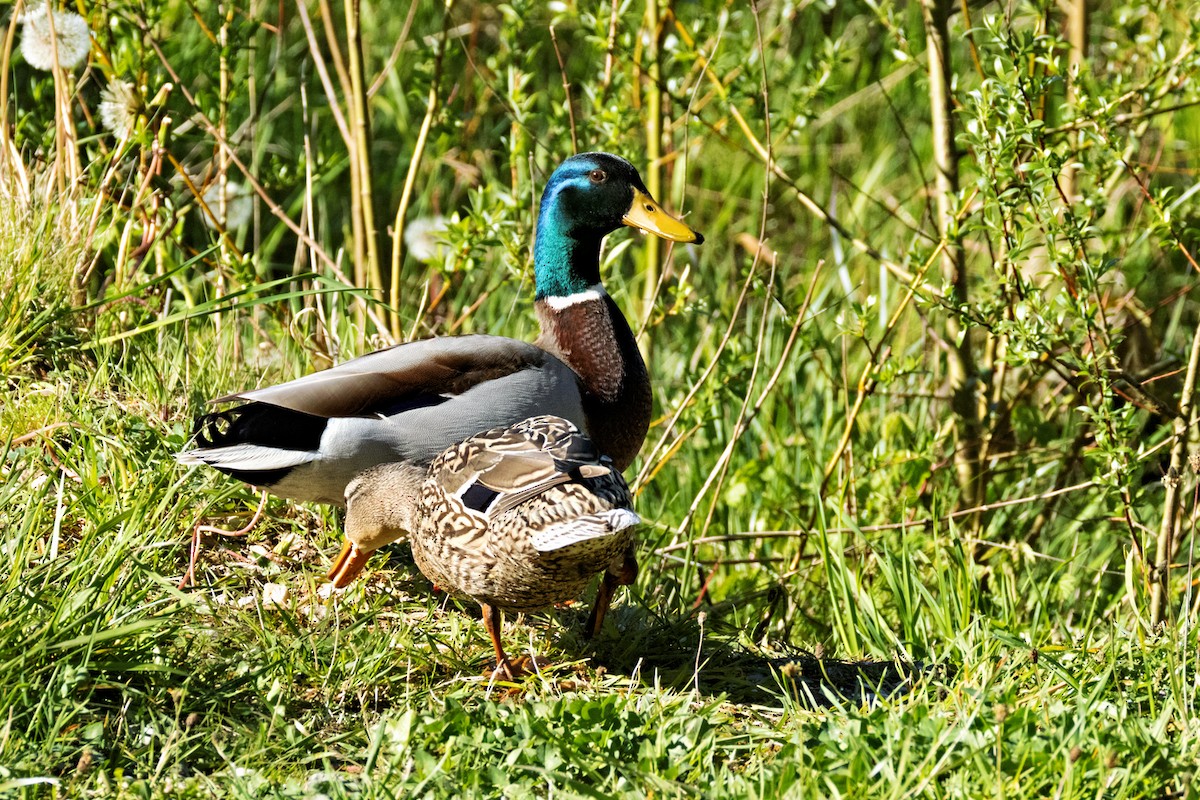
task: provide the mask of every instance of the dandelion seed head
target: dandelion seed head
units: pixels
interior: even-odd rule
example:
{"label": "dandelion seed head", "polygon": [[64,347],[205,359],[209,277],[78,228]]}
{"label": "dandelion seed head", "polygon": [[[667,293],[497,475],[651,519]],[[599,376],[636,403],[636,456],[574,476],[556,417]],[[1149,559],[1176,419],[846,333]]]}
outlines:
{"label": "dandelion seed head", "polygon": [[429,262],[440,259],[446,248],[444,243],[441,239],[449,227],[449,221],[446,217],[439,215],[428,217],[419,217],[408,222],[404,232],[404,241],[409,254],[416,259],[423,262]]}
{"label": "dandelion seed head", "polygon": [[69,11],[56,11],[47,14],[47,6],[40,5],[23,14],[21,20],[23,24],[21,46],[22,53],[27,63],[37,69],[48,71],[54,68],[56,49],[58,65],[66,69],[73,69],[85,61],[90,51],[91,44],[90,31],[86,22],[80,15]]}
{"label": "dandelion seed head", "polygon": [[25,5],[22,13],[17,18],[18,23],[24,24],[32,20],[45,15],[47,10],[47,5],[41,2],[33,2],[35,3]]}
{"label": "dandelion seed head", "polygon": [[[250,220],[253,210],[253,199],[249,189],[230,179],[226,184],[225,230],[234,230],[245,226]],[[205,204],[212,213],[202,213],[203,220],[209,228],[216,229],[217,225],[214,216],[219,220],[220,210],[221,187],[219,182],[214,181],[204,192],[202,196]]]}
{"label": "dandelion seed head", "polygon": [[99,107],[99,117],[104,128],[110,132],[119,140],[124,140],[132,134],[137,117],[139,102],[138,94],[133,83],[113,79],[102,91]]}

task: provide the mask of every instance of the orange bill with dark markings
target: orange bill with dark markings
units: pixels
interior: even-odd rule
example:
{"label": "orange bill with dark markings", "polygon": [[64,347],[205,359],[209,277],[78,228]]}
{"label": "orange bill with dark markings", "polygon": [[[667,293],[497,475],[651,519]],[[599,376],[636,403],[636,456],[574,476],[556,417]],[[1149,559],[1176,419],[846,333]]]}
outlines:
{"label": "orange bill with dark markings", "polygon": [[373,551],[364,551],[360,549],[352,542],[347,540],[327,576],[337,590],[345,588],[361,573]]}

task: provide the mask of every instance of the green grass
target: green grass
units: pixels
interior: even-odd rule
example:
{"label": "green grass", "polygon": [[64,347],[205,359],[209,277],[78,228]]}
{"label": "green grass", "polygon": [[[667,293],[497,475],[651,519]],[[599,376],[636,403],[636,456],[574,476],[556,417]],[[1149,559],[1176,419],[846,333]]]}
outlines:
{"label": "green grass", "polygon": [[[492,652],[478,614],[435,593],[402,545],[386,548],[349,592],[330,598],[321,586],[342,534],[338,511],[270,498],[264,522],[246,537],[204,536],[192,586],[178,589],[195,525],[243,526],[259,496],[215,473],[174,463],[208,398],[297,376],[390,341],[394,322],[407,337],[482,331],[532,338],[530,250],[537,192],[572,145],[551,24],[562,50],[580,148],[618,151],[645,171],[651,36],[639,5],[542,5],[418,7],[402,46],[406,10],[364,3],[367,84],[372,84],[371,197],[386,290],[354,288],[366,251],[352,178],[363,156],[340,134],[331,105],[349,108],[318,6],[310,5],[316,47],[290,5],[281,21],[271,5],[119,2],[89,11],[94,38],[90,65],[56,77],[9,59],[0,190],[0,794],[24,797],[1193,797],[1200,749],[1196,570],[1192,567],[1197,468],[1179,466],[1182,520],[1167,586],[1166,625],[1150,625],[1157,533],[1196,323],[1198,29],[1174,4],[1092,3],[1086,69],[1067,103],[1068,46],[1059,4],[975,5],[950,20],[961,187],[956,204],[971,294],[959,305],[940,271],[924,32],[917,4],[763,4],[679,3],[661,31],[663,197],[707,236],[704,247],[663,250],[661,288],[646,307],[644,241],[617,233],[606,250],[606,286],[647,335],[658,416],[632,476],[643,518],[640,580],[622,594],[597,642],[581,638],[588,601],[505,625],[507,651],[545,655],[552,666],[517,685],[491,685],[481,676]],[[966,328],[986,459],[981,508],[966,508],[954,456],[964,424],[951,413],[950,320]],[[425,262],[408,253],[395,296],[389,287],[390,234],[432,88],[437,101],[406,217],[451,215],[445,246]],[[194,194],[221,172],[247,186],[223,141],[261,184],[254,216],[222,237],[204,223]],[[124,144],[98,126],[100,89],[117,78],[138,84],[142,116]],[[327,26],[345,36],[340,5]],[[55,111],[56,80],[71,114]],[[805,197],[837,217],[839,231]]]}

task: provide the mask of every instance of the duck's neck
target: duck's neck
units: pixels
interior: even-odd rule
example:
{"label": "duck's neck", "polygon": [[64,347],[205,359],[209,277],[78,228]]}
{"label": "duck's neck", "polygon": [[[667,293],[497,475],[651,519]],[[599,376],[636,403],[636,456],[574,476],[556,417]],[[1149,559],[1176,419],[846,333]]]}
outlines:
{"label": "duck's neck", "polygon": [[538,239],[535,248],[536,308],[542,331],[537,344],[569,365],[581,379],[588,432],[601,452],[611,457],[618,468],[624,470],[640,450],[651,417],[652,399],[647,370],[628,323],[599,281],[599,237],[595,241],[560,235],[545,235],[545,213],[539,221]]}
{"label": "duck's neck", "polygon": [[556,204],[543,203],[539,216],[534,250],[536,294],[537,299],[556,297],[563,298],[582,292],[599,283],[599,256],[603,236],[590,231],[579,232],[571,230]]}

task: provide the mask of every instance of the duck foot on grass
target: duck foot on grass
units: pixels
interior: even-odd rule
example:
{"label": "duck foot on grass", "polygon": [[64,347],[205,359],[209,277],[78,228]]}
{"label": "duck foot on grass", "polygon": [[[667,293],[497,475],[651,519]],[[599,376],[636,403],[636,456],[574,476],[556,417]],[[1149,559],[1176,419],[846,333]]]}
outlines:
{"label": "duck foot on grass", "polygon": [[484,677],[489,680],[514,681],[533,675],[550,667],[552,663],[541,657],[525,655],[514,659],[505,658],[497,663],[493,668],[484,668]]}

